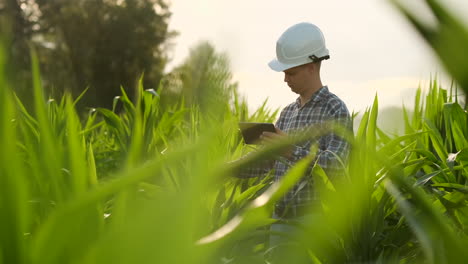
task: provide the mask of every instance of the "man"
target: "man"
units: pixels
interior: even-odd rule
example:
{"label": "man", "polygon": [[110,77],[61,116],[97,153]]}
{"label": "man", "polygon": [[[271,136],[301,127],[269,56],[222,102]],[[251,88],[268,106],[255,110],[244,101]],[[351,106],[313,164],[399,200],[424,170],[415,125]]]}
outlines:
{"label": "man", "polygon": [[[348,110],[343,101],[329,91],[327,86],[322,85],[320,74],[322,61],[330,58],[323,35],[318,27],[309,23],[299,23],[289,28],[281,35],[276,44],[276,58],[269,63],[270,68],[278,72],[284,72],[284,80],[293,92],[299,95],[298,99],[283,109],[276,124],[276,133],[264,132],[262,138],[266,144],[315,126],[319,127],[330,122],[335,122],[352,131],[352,125]],[[321,137],[315,142],[309,141],[293,146],[280,157],[272,162],[265,162],[260,166],[245,169],[239,177],[254,177],[273,169],[275,180],[279,180],[293,164],[308,155],[312,144],[316,143],[318,147],[315,163],[321,166],[327,173],[329,177],[339,175],[343,169],[341,161],[347,161],[350,147],[348,142],[343,138],[333,133]],[[318,198],[314,188],[312,178],[306,175],[303,179],[292,188],[275,206],[274,218],[285,220],[300,220],[308,213],[308,209]],[[279,223],[272,226],[272,231],[291,231],[291,227]],[[274,245],[279,243],[279,237],[272,237],[270,243]]]}

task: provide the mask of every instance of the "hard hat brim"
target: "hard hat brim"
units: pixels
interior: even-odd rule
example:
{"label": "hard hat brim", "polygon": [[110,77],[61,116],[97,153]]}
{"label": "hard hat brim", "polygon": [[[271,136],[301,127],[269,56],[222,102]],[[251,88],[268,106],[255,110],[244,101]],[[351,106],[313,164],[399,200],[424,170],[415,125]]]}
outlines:
{"label": "hard hat brim", "polygon": [[303,62],[292,64],[287,64],[279,62],[277,59],[274,59],[268,63],[268,66],[273,70],[277,72],[282,72],[288,69],[292,68],[305,64],[309,63],[307,62]]}

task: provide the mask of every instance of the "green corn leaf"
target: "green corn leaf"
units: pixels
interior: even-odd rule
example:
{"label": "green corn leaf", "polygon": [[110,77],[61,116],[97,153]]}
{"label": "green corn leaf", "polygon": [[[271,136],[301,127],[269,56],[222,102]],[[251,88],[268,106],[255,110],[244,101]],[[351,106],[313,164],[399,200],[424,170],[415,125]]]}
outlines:
{"label": "green corn leaf", "polygon": [[446,159],[448,155],[447,151],[444,146],[444,142],[440,133],[436,126],[430,121],[428,120],[427,119],[424,125],[428,129],[429,137],[431,141],[433,148],[434,146],[435,151],[441,160],[445,160]]}
{"label": "green corn leaf", "polygon": [[75,194],[82,193],[88,188],[89,184],[87,176],[89,172],[86,161],[86,151],[84,143],[82,138],[79,134],[81,127],[79,119],[73,107],[73,103],[69,97],[67,97],[67,102],[65,106],[65,110],[67,115],[67,130],[68,132],[67,141],[69,153],[69,161],[73,182],[73,186],[75,189]]}
{"label": "green corn leaf", "polygon": [[86,156],[87,162],[87,166],[89,169],[89,174],[88,172],[90,186],[94,186],[98,185],[98,179],[96,169],[96,165],[93,150],[91,143],[88,146],[87,152],[88,151]]}
{"label": "green corn leaf", "polygon": [[[426,133],[428,132],[417,132],[419,133],[406,134],[408,135],[401,136],[393,139],[387,143],[381,148],[377,151],[381,154],[394,152],[394,149],[398,147],[399,148],[402,146],[400,145],[405,143],[405,141],[409,140],[413,141],[413,140],[418,138],[421,135]],[[406,145],[409,145],[409,142],[406,142]]]}
{"label": "green corn leaf", "polygon": [[440,174],[442,171],[438,170],[440,171],[436,171],[423,176],[419,178],[418,179],[415,184],[415,186],[419,186],[424,185],[434,177]]}
{"label": "green corn leaf", "polygon": [[442,163],[441,162],[441,160],[436,157],[433,153],[425,149],[414,149],[410,151],[418,154],[428,160],[436,164]]}
{"label": "green corn leaf", "polygon": [[[69,244],[70,235],[80,228],[84,224],[98,227],[97,223],[91,223],[88,221],[100,221],[99,218],[93,217],[94,214],[100,212],[95,209],[97,204],[103,199],[113,194],[126,190],[138,183],[153,176],[155,172],[161,170],[164,161],[165,165],[176,162],[184,156],[187,152],[191,152],[194,146],[190,146],[189,148],[183,149],[173,153],[167,154],[165,160],[157,160],[131,171],[124,171],[112,181],[93,189],[73,199],[54,210],[40,228],[31,243],[31,250],[32,258],[35,263],[45,262],[50,263],[58,261],[62,250],[66,250],[71,254],[72,247],[77,244]],[[52,252],[48,249],[54,240],[58,248]],[[84,212],[88,212],[83,217],[76,219]],[[59,223],[69,222],[69,225],[60,225]],[[72,229],[70,224],[74,224]],[[78,254],[83,252],[76,252]]]}
{"label": "green corn leaf", "polygon": [[368,147],[375,146],[376,144],[376,134],[377,126],[378,106],[378,101],[377,94],[374,99],[374,102],[372,108],[370,112],[369,121],[367,128],[366,137],[366,143]]}
{"label": "green corn leaf", "polygon": [[[60,165],[62,165],[60,144],[57,140],[57,136],[54,130],[51,125],[51,121],[49,115],[54,111],[47,111],[47,107],[42,88],[40,77],[39,64],[37,56],[34,50],[32,48],[31,53],[32,67],[33,83],[34,105],[35,112],[38,125],[38,130],[40,134],[40,143],[38,151],[39,163],[37,163],[38,167],[34,168],[41,172],[42,176],[46,175],[54,180],[48,181],[52,188],[52,197],[57,202],[63,201],[67,195],[67,190],[63,187],[66,186],[61,174],[62,169]],[[58,128],[63,130],[63,127]]]}
{"label": "green corn leaf", "polygon": [[461,150],[467,148],[468,146],[468,142],[467,138],[464,133],[460,127],[457,122],[453,122],[452,125],[452,130],[455,146],[457,150]]}
{"label": "green corn leaf", "polygon": [[412,11],[410,11],[401,4],[400,1],[392,0],[391,2],[395,5],[426,41],[434,51],[444,65],[447,70],[467,93],[468,89],[468,76],[465,69],[468,69],[468,58],[465,51],[468,40],[468,31],[462,22],[457,19],[444,7],[436,0],[426,0],[425,2],[430,9],[431,13],[436,17],[438,23],[436,27],[427,26],[417,18]]}
{"label": "green corn leaf", "polygon": [[282,179],[274,184],[264,193],[250,204],[243,212],[232,219],[225,225],[211,234],[202,238],[198,242],[199,245],[208,245],[214,243],[219,243],[232,237],[248,230],[252,230],[252,228],[261,226],[273,222],[269,218],[275,202],[277,201],[303,177],[305,170],[309,167],[314,156],[308,156],[297,163],[294,167],[290,169]]}
{"label": "green corn leaf", "polygon": [[468,187],[464,185],[453,183],[436,183],[431,185],[433,187],[439,188],[443,188],[449,190],[455,190],[464,194],[468,194]]}
{"label": "green corn leaf", "polygon": [[366,133],[368,129],[368,125],[370,112],[369,110],[366,110],[364,113],[362,118],[358,129],[356,135],[356,140],[360,142],[364,142],[364,140],[366,137]]}
{"label": "green corn leaf", "polygon": [[6,76],[7,56],[6,58],[3,36],[0,36],[0,143],[1,147],[0,152],[0,185],[1,189],[0,194],[0,262],[5,263],[30,263],[30,256],[27,241],[25,234],[30,231],[33,216],[27,202],[30,198],[29,191],[30,186],[24,166],[19,155],[18,146],[16,142],[17,136],[17,130],[14,122],[16,115],[13,103],[15,100],[11,93],[11,88]]}
{"label": "green corn leaf", "polygon": [[327,191],[336,192],[336,190],[333,184],[330,180],[325,172],[321,167],[316,164],[313,168],[312,174],[313,176],[314,188],[317,190]]}
{"label": "green corn leaf", "polygon": [[[422,191],[411,186],[398,172],[394,171],[391,180],[385,181],[385,186],[388,192],[396,199],[399,209],[405,216],[410,226],[420,242],[428,261],[432,263],[450,263],[468,260],[468,254],[462,252],[464,247],[459,239],[457,239],[453,231],[448,224],[443,216],[433,209],[432,204],[429,199]],[[404,190],[412,196],[411,203],[400,190]],[[414,210],[415,207],[420,210]]]}
{"label": "green corn leaf", "polygon": [[115,131],[115,134],[119,141],[121,146],[125,148],[126,148],[127,144],[127,140],[128,134],[127,134],[121,119],[113,112],[107,109],[103,108],[96,109],[104,118],[109,127]]}

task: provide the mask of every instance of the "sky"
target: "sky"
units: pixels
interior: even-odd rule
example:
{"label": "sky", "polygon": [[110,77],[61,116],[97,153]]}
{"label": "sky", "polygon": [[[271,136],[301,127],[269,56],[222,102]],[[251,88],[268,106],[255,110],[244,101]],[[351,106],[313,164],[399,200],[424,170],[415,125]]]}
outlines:
{"label": "sky", "polygon": [[[179,36],[174,40],[175,45],[169,69],[181,63],[188,55],[190,48],[200,41],[209,40],[219,52],[225,52],[230,58],[234,81],[238,82],[240,92],[246,99],[253,110],[268,98],[268,106],[272,108],[281,108],[294,101],[297,97],[283,81],[283,73],[274,72],[266,64],[275,57],[276,40],[287,28],[299,22],[310,22],[320,27],[324,35],[331,59],[323,62],[321,72],[322,82],[345,102],[351,112],[361,111],[372,105],[375,95],[378,95],[380,107],[395,106],[411,106],[417,87],[427,88],[431,76],[437,75],[447,87],[450,82],[431,50],[395,8],[386,0],[357,0],[353,1],[333,0],[322,1],[304,0],[171,0],[172,16],[169,29],[179,31]],[[461,17],[468,11],[468,0],[444,0],[445,4]],[[407,1],[428,24],[434,21],[420,0]]]}

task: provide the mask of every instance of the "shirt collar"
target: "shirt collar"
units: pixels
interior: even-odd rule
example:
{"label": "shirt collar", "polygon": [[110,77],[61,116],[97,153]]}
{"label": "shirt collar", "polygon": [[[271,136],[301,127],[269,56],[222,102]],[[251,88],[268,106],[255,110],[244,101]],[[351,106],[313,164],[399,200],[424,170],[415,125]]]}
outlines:
{"label": "shirt collar", "polygon": [[[321,88],[312,95],[312,97],[303,105],[305,106],[313,102],[317,102],[322,100],[326,95],[329,91],[327,86],[324,86]],[[296,100],[296,103],[298,107],[299,109],[301,105],[300,97],[299,96]]]}

